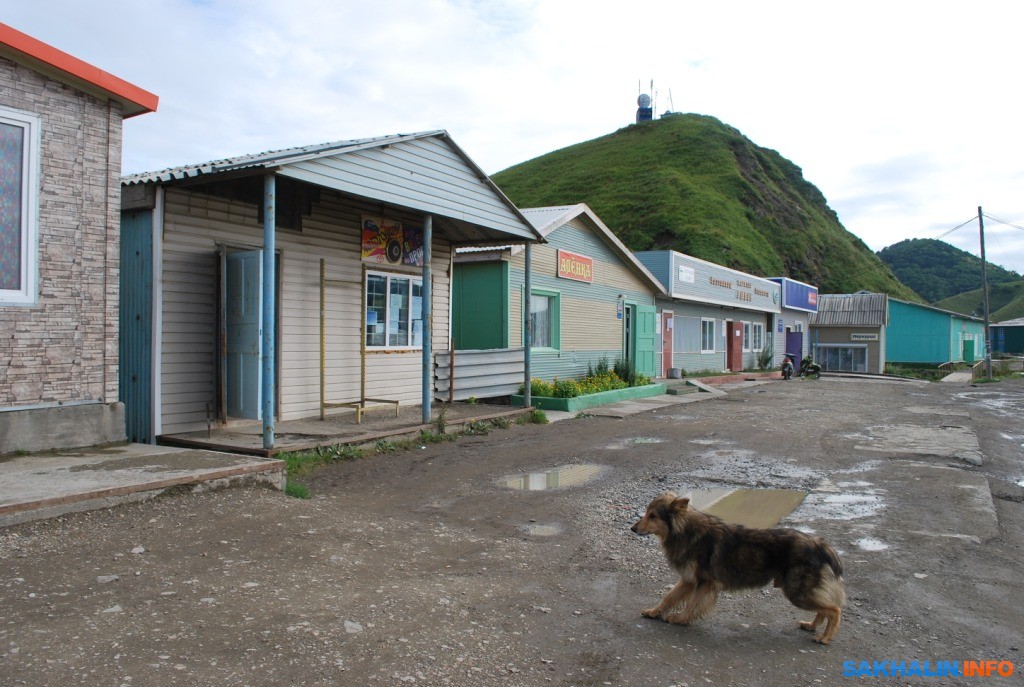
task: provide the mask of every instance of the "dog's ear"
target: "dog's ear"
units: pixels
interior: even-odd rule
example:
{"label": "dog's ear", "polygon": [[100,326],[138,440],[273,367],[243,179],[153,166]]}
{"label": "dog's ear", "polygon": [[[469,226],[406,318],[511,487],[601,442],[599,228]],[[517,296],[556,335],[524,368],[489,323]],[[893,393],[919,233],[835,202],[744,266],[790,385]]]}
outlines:
{"label": "dog's ear", "polygon": [[676,498],[672,503],[673,509],[680,511],[685,511],[689,506],[690,500],[687,496],[683,498]]}

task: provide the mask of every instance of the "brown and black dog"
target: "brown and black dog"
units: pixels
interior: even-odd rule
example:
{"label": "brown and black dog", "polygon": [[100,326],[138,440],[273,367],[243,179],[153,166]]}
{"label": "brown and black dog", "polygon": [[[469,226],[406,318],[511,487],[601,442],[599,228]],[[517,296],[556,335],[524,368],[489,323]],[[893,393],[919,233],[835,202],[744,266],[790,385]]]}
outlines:
{"label": "brown and black dog", "polygon": [[643,611],[643,616],[662,619],[670,623],[686,625],[706,615],[714,606],[720,591],[758,588],[773,582],[793,605],[816,614],[812,621],[799,623],[802,629],[813,632],[823,620],[827,622],[814,640],[827,645],[839,629],[845,597],[841,563],[835,551],[823,540],[792,529],[754,529],[725,523],[718,518],[689,508],[689,498],[679,498],[675,493],[665,492],[652,501],[642,519],[632,526],[632,531],[641,535],[656,535],[661,541],[668,561],[681,577],[656,607]]}

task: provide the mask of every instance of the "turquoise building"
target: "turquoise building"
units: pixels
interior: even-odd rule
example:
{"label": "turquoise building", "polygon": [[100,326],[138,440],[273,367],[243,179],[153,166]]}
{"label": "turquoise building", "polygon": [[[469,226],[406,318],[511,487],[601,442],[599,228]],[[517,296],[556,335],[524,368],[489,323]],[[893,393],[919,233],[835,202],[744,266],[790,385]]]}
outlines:
{"label": "turquoise building", "polygon": [[889,324],[886,335],[886,360],[891,363],[941,364],[948,362],[962,362],[970,364],[984,358],[984,325],[981,319],[920,304],[909,302],[889,297]]}

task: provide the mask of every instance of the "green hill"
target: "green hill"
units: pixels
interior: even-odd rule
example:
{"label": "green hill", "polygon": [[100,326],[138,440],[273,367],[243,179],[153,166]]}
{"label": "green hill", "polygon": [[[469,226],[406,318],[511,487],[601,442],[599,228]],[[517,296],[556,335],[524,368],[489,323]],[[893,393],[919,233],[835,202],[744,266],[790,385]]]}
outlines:
{"label": "green hill", "polygon": [[614,133],[541,156],[493,175],[493,179],[520,208],[587,203],[631,250],[671,249],[759,276],[786,276],[817,285],[822,293],[840,293],[866,289],[916,301],[921,298],[904,286],[862,241],[845,230],[819,190],[803,178],[801,169],[772,150],[757,146],[733,128],[710,116],[682,113],[644,124],[628,126]]}
{"label": "green hill", "polygon": [[[892,245],[879,251],[878,257],[888,265],[901,282],[911,288],[930,303],[953,297],[958,294],[977,289],[980,299],[981,271],[980,258],[940,240],[930,239],[908,239]],[[1001,283],[1021,280],[1021,275],[990,263],[987,271],[990,286]]]}
{"label": "green hill", "polygon": [[[1024,281],[1014,281],[989,286],[989,299],[990,321],[994,323],[1024,317]],[[937,307],[960,313],[982,317],[984,313],[983,298],[982,292],[980,288],[933,303]]]}

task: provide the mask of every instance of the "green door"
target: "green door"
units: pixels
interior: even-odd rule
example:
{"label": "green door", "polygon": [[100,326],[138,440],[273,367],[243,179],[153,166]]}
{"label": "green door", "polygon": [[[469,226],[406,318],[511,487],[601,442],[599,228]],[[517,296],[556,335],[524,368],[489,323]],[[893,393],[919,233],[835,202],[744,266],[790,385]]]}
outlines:
{"label": "green door", "polygon": [[657,311],[655,306],[637,305],[636,314],[635,364],[637,372],[653,378],[657,375],[656,362],[656,333]]}
{"label": "green door", "polygon": [[963,359],[965,363],[971,364],[975,363],[974,341],[972,340],[963,340]]}
{"label": "green door", "polygon": [[482,350],[507,348],[509,344],[508,285],[508,262],[484,262],[455,264],[453,280],[453,319],[452,328],[456,350]]}

